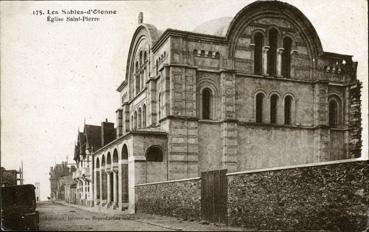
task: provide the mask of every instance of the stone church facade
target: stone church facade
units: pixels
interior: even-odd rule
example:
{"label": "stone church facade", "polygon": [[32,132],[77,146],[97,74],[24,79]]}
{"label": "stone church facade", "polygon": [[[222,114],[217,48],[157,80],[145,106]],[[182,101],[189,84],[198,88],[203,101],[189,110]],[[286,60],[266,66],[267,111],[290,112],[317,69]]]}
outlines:
{"label": "stone church facade", "polygon": [[234,18],[223,18],[203,23],[192,32],[169,29],[162,32],[152,25],[144,23],[142,13],[139,18],[139,24],[132,38],[126,66],[126,74],[117,90],[120,94],[121,105],[116,111],[116,138],[93,152],[93,203],[94,207],[134,211],[135,199],[135,185],[145,183],[188,178],[200,176],[202,171],[224,169],[232,172],[345,159],[359,157],[361,149],[360,82],[356,77],[357,62],[353,62],[352,56],[323,51],[318,34],[305,15],[292,5],[277,1],[257,1],[242,9]]}

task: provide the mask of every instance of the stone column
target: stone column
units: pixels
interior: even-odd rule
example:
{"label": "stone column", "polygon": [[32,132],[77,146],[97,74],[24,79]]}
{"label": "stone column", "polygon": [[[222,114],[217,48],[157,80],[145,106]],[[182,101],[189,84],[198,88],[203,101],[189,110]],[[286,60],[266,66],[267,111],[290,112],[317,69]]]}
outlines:
{"label": "stone column", "polygon": [[277,67],[276,66],[277,73],[277,77],[281,77],[282,75],[282,56],[284,49],[285,48],[278,48],[277,51],[277,65],[276,63]]}
{"label": "stone column", "polygon": [[123,110],[122,108],[118,108],[116,111],[116,116],[117,128],[116,132],[117,130],[117,138],[121,136],[123,133]]}
{"label": "stone column", "polygon": [[94,182],[93,187],[94,190],[93,191],[93,200],[95,205],[97,202],[97,173],[95,172],[97,172],[96,168],[94,172],[93,172],[95,184]]}
{"label": "stone column", "polygon": [[118,186],[117,179],[117,171],[113,171],[113,205],[116,206],[118,201],[117,200],[117,184]]}
{"label": "stone column", "polygon": [[268,56],[268,52],[270,48],[269,46],[264,46],[262,52],[262,74],[264,75],[268,75],[267,71],[268,63],[267,65]]}
{"label": "stone column", "polygon": [[111,189],[110,177],[111,179],[110,172],[107,171],[106,173],[107,177],[107,190],[106,188],[107,192],[107,204],[108,206],[111,201],[111,191],[110,187]]}
{"label": "stone column", "polygon": [[122,199],[123,195],[121,194],[123,194],[122,189],[122,167],[121,160],[119,160],[118,163],[118,174],[117,172],[118,178],[118,204],[120,211],[122,208]]}
{"label": "stone column", "polygon": [[129,107],[128,103],[124,103],[122,106],[123,110],[123,116],[124,120],[123,125],[123,131],[122,133],[124,134],[129,131],[133,129],[129,126],[131,125],[130,122],[130,114]]}
{"label": "stone column", "polygon": [[100,182],[99,187],[99,191],[98,189],[99,193],[100,201],[100,205],[102,205],[103,199],[103,190],[102,185],[103,187],[103,183],[102,174],[103,176],[102,172],[104,171],[101,167],[99,174],[99,180]]}

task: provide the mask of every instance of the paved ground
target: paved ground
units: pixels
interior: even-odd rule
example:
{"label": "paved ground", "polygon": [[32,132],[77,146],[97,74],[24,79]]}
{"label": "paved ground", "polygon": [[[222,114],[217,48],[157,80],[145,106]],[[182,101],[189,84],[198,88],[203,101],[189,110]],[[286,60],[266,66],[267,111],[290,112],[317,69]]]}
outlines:
{"label": "paved ground", "polygon": [[196,230],[205,231],[215,230],[220,231],[241,231],[242,228],[229,227],[212,225],[204,225],[196,221],[182,221],[172,217],[166,217],[155,215],[142,214],[128,215],[111,215],[83,210],[79,208],[48,202],[39,202],[37,208],[40,214],[40,230],[45,231],[56,231],[81,230],[102,231],[106,230],[135,231],[173,231],[177,230],[192,231]]}

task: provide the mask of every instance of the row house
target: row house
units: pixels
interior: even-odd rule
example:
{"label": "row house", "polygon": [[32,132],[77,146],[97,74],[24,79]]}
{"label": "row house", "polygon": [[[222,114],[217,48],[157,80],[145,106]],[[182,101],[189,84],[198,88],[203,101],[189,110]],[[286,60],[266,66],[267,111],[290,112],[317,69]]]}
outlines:
{"label": "row house", "polygon": [[93,153],[111,141],[115,139],[116,131],[115,133],[114,123],[111,123],[107,121],[101,123],[101,126],[85,124],[84,127],[83,132],[78,132],[76,146],[75,144],[74,159],[76,163],[76,170],[73,174],[73,178],[76,183],[76,203],[82,205],[89,206],[93,206],[93,189],[94,177],[93,173],[94,161],[92,155]]}

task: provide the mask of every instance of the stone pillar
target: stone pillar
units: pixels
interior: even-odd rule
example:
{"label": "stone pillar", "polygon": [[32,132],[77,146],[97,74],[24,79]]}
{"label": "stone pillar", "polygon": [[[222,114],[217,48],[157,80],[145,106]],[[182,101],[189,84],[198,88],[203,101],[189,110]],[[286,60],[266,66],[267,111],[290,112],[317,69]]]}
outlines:
{"label": "stone pillar", "polygon": [[[330,137],[328,125],[328,81],[320,81],[315,84],[314,89],[314,125],[316,128],[314,132],[314,162],[318,162],[327,161],[329,158],[329,145]],[[298,123],[298,118],[297,121]]]}
{"label": "stone pillar", "polygon": [[93,201],[95,205],[97,202],[97,171],[95,168],[95,171],[93,173],[94,177],[93,192]]}
{"label": "stone pillar", "polygon": [[284,49],[285,48],[278,48],[277,51],[277,58],[276,62],[277,68],[276,66],[277,73],[277,77],[281,77],[282,75],[282,56]]}
{"label": "stone pillar", "polygon": [[103,187],[102,189],[103,185],[103,177],[102,179],[103,174],[102,174],[104,170],[101,168],[99,174],[99,178],[100,182],[99,187],[99,191],[98,189],[99,193],[100,201],[100,205],[102,205],[103,201]]}
{"label": "stone pillar", "polygon": [[147,97],[148,102],[147,109],[147,114],[148,116],[146,125],[148,126],[155,125],[157,120],[157,92],[156,88],[157,88],[156,84],[154,80],[150,80],[148,84],[148,89],[147,94],[148,92],[148,99]]}
{"label": "stone pillar", "polygon": [[118,199],[118,205],[120,210],[122,210],[122,198],[123,194],[122,187],[122,160],[119,160],[118,163],[118,174],[117,172],[118,178],[118,191],[117,195]]}
{"label": "stone pillar", "polygon": [[108,171],[106,172],[107,178],[107,187],[106,191],[107,195],[107,205],[109,205],[112,199],[111,198],[111,186],[110,177],[111,179],[110,172]]}
{"label": "stone pillar", "polygon": [[238,149],[238,128],[237,123],[231,122],[226,122],[222,123],[222,145],[223,149],[222,154],[223,152],[222,161],[222,167],[223,169],[227,169],[227,172],[233,172],[237,171],[238,167],[238,161],[237,157]]}
{"label": "stone pillar", "polygon": [[233,120],[236,118],[235,111],[236,98],[235,100],[236,93],[235,80],[235,75],[234,73],[226,72],[222,72],[220,75],[220,87],[221,93],[220,91],[221,103],[221,119],[224,120]]}
{"label": "stone pillar", "polygon": [[118,174],[117,176],[117,171],[113,171],[113,205],[116,206],[118,202],[117,199],[117,189],[118,183],[117,178]]}
{"label": "stone pillar", "polygon": [[[348,125],[350,129],[349,138],[348,137],[349,143],[349,158],[358,158],[361,156],[362,144],[362,135],[361,112],[361,94],[362,84],[359,80],[355,85],[350,86],[349,95],[349,99],[350,105],[349,109],[350,119]],[[362,158],[368,158],[368,154],[362,154]],[[355,66],[355,75],[356,73],[356,67],[357,63]]]}
{"label": "stone pillar", "polygon": [[122,131],[123,129],[122,133],[124,134],[129,131],[133,129],[131,128],[130,127],[130,112],[128,103],[124,103],[122,106],[123,110],[123,126]]}
{"label": "stone pillar", "polygon": [[95,194],[96,196],[95,205],[100,204],[101,193],[100,192],[101,180],[100,169],[97,169],[96,171],[96,175],[95,182],[93,184],[96,188]]}
{"label": "stone pillar", "polygon": [[237,122],[233,121],[236,119],[236,84],[235,80],[236,78],[234,73],[222,72],[220,77],[221,95],[221,102],[222,112],[221,119],[225,121],[222,124],[221,130],[222,144],[223,149],[222,152],[222,168],[228,169],[228,172],[233,172],[237,170],[237,161],[238,133]]}
{"label": "stone pillar", "polygon": [[268,52],[270,48],[269,46],[264,46],[262,52],[262,74],[264,75],[268,75],[267,71],[268,63],[267,65],[268,56]]}
{"label": "stone pillar", "polygon": [[116,117],[117,131],[116,129],[117,134],[116,135],[118,139],[123,133],[123,110],[122,108],[118,108],[116,111]]}

